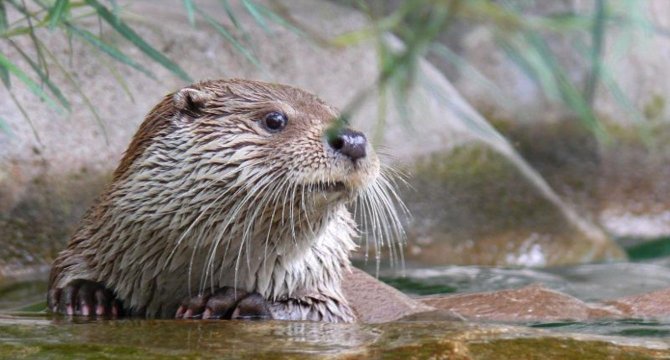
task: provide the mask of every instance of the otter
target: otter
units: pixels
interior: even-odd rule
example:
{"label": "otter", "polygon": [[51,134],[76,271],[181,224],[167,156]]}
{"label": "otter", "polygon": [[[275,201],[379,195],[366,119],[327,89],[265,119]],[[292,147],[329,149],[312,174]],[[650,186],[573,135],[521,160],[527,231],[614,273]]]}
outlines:
{"label": "otter", "polygon": [[355,217],[374,234],[375,245],[387,238],[387,246],[399,245],[403,234],[395,207],[400,203],[391,179],[363,133],[342,125],[338,111],[310,93],[291,86],[233,79],[197,82],[165,97],[145,118],[114,173],[112,181],[85,216],[66,247],[55,259],[49,279],[48,309],[55,313],[83,316],[132,316],[203,319],[268,319],[352,322],[358,319],[342,292],[343,277],[352,271],[348,254],[357,247],[355,240],[360,236]]}

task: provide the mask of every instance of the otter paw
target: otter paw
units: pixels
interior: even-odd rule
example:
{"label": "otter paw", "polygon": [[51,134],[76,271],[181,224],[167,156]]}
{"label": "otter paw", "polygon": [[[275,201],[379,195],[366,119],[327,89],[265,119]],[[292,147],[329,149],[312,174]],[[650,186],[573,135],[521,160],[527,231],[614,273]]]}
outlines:
{"label": "otter paw", "polygon": [[231,287],[223,287],[212,293],[210,292],[187,299],[182,304],[177,311],[175,317],[178,319],[235,319],[248,320],[273,319],[269,309],[269,303],[259,293],[249,293],[243,290],[237,290]]}
{"label": "otter paw", "polygon": [[54,313],[58,313],[73,316],[107,316],[116,317],[121,315],[122,309],[121,304],[115,297],[112,291],[108,289],[102,284],[87,280],[79,279],[68,283],[64,288],[50,289],[48,296],[48,305],[50,310]]}

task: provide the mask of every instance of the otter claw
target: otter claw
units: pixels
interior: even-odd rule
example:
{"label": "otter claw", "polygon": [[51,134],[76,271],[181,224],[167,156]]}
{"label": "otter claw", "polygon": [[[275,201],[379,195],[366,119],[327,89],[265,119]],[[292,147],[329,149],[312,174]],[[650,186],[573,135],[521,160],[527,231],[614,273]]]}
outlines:
{"label": "otter claw", "polygon": [[233,312],[231,317],[232,319],[249,320],[263,320],[272,319],[267,302],[259,293],[253,293],[239,301]]}
{"label": "otter claw", "polygon": [[79,279],[71,282],[63,288],[55,289],[50,290],[48,296],[48,307],[54,313],[64,314],[70,316],[107,316],[116,317],[120,315],[121,306],[118,300],[116,300],[112,292],[99,283],[87,280]]}
{"label": "otter claw", "polygon": [[241,290],[237,290],[231,287],[223,287],[212,293],[210,292],[185,300],[176,312],[176,319],[239,319],[243,320],[270,319],[272,318],[267,301],[259,293],[251,293]]}

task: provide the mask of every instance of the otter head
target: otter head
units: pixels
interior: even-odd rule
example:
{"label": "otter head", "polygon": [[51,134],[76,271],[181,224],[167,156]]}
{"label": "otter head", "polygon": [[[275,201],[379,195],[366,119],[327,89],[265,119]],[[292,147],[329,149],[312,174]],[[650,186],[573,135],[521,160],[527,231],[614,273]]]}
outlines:
{"label": "otter head", "polygon": [[[378,217],[377,225],[382,228],[389,214],[396,215],[389,207],[395,194],[381,189],[391,189],[385,178],[380,176],[380,163],[364,134],[348,128],[337,128],[337,111],[312,94],[289,86],[242,80],[221,80],[196,83],[167,97],[152,110],[136,135],[115,175],[117,181],[129,176],[152,180],[164,190],[142,187],[156,196],[162,191],[160,198],[172,204],[163,208],[173,211],[178,207],[186,208],[208,203],[199,211],[209,211],[208,216],[220,217],[231,227],[238,223],[246,223],[245,237],[256,229],[267,231],[278,218],[293,223],[291,230],[294,238],[301,222],[322,226],[329,213],[366,194],[373,194],[361,207],[362,211]],[[257,219],[267,220],[266,224],[258,224]]]}
{"label": "otter head", "polygon": [[206,148],[211,146],[212,134],[229,158],[235,159],[243,173],[256,177],[262,176],[263,182],[284,183],[282,187],[297,187],[299,191],[315,194],[328,195],[329,199],[352,199],[356,193],[375,180],[379,173],[379,162],[365,135],[357,131],[339,126],[337,111],[315,96],[299,89],[283,85],[235,80],[199,83],[173,94],[173,102],[183,121],[193,124],[194,136],[208,138]]}

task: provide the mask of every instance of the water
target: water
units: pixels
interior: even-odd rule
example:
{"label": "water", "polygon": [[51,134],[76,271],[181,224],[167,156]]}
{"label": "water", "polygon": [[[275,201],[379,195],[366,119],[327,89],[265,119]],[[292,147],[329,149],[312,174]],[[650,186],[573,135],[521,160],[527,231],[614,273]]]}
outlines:
{"label": "water", "polygon": [[[436,316],[419,317],[414,320],[380,324],[325,324],[306,322],[175,321],[169,320],[85,320],[50,316],[43,312],[46,284],[43,276],[0,286],[0,358],[177,358],[257,357],[268,358],[358,357],[371,358],[388,357],[403,358],[412,356],[420,358],[440,354],[448,358],[487,358],[516,359],[521,352],[527,358],[581,358],[584,353],[616,358],[670,358],[670,321],[634,319],[581,322],[539,322],[520,324],[500,324],[441,320]],[[436,268],[407,267],[404,278],[391,271],[382,272],[381,279],[412,295],[468,293],[514,288],[536,283],[567,293],[586,301],[600,301],[664,288],[670,284],[670,259],[657,259],[652,262],[597,264],[551,269],[512,269],[452,266]]]}
{"label": "water", "polygon": [[[380,279],[406,293],[418,296],[437,294],[464,294],[517,288],[540,283],[545,287],[565,293],[589,303],[601,302],[668,288],[670,284],[670,258],[663,258],[648,262],[637,262],[596,264],[544,269],[511,269],[473,266],[451,266],[427,268],[418,267],[405,269],[405,276],[399,275],[397,271],[389,271],[382,273]],[[522,324],[533,328],[540,328],[556,333],[574,333],[632,338],[643,340],[654,339],[670,339],[670,318],[659,320],[632,319],[616,320],[597,320],[585,322],[536,322]]]}
{"label": "water", "polygon": [[664,289],[670,287],[670,267],[652,263],[610,263],[608,264],[593,264],[556,268],[541,269],[521,268],[516,269],[472,266],[453,266],[422,268],[409,268],[404,270],[404,277],[395,270],[380,273],[380,279],[409,294],[420,295],[481,292],[517,288],[541,282],[546,287],[574,296],[584,301],[602,301]]}

